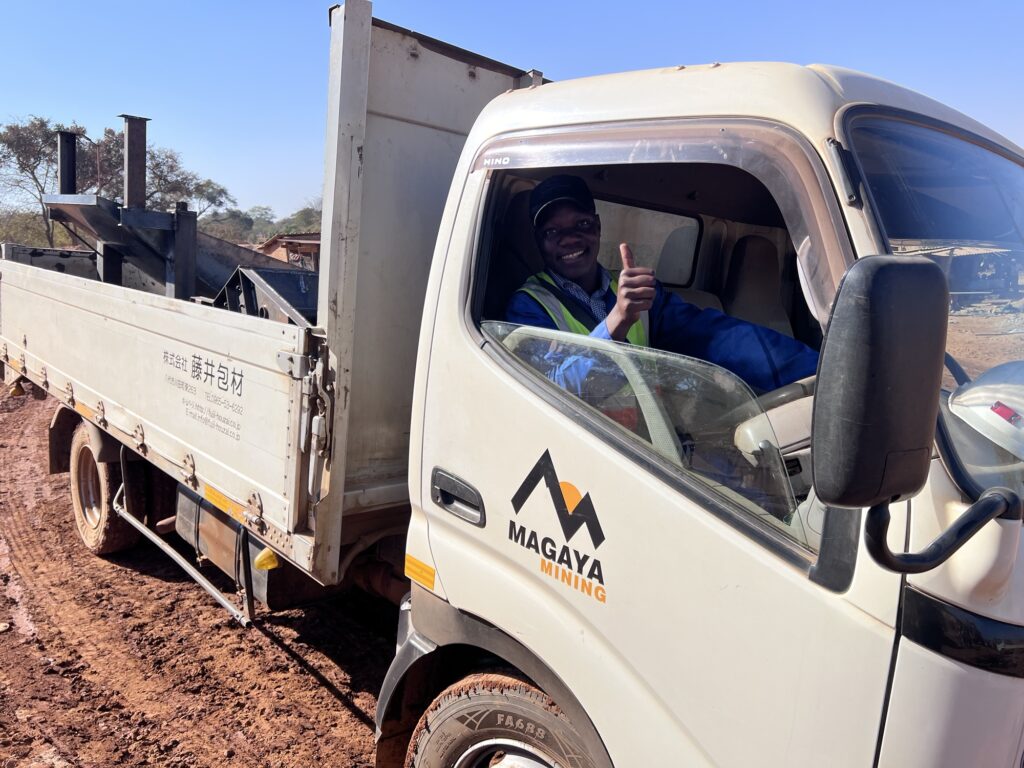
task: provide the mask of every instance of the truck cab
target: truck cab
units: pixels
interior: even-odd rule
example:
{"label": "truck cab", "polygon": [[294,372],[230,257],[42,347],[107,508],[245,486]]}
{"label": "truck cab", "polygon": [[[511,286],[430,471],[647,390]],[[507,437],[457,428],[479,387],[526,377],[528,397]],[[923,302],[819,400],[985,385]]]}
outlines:
{"label": "truck cab", "polygon": [[[1013,391],[1018,273],[1024,193],[1021,150],[983,126],[928,98],[876,78],[833,67],[756,63],[690,66],[534,85],[499,96],[481,113],[467,139],[445,207],[426,293],[410,442],[411,525],[405,570],[414,585],[397,656],[378,709],[383,757],[389,736],[402,732],[400,711],[424,711],[409,756],[475,756],[478,742],[496,739],[489,755],[516,755],[515,765],[1010,765],[1020,761],[1024,723],[1019,519],[994,519],[942,565],[914,576],[885,569],[867,552],[863,511],[824,503],[815,494],[812,438],[813,380],[757,392],[733,373],[701,359],[506,322],[508,300],[529,276],[544,269],[527,211],[530,191],[547,176],[569,173],[587,181],[601,220],[600,263],[613,274],[620,266],[617,243],[630,242],[639,264],[653,268],[665,290],[700,308],[741,318],[820,348],[842,277],[855,262],[881,254],[926,255],[947,273],[952,294],[990,272],[1011,273],[1008,286],[971,304],[953,301],[936,441],[922,492],[895,502],[885,544],[897,552],[921,550],[993,484],[1021,491],[1021,450],[1005,436],[1018,410],[992,393]],[[511,668],[550,697],[574,728],[553,741],[522,736],[545,731],[540,707],[524,716],[515,702],[471,698],[454,678],[493,665]],[[576,357],[594,365],[582,389],[561,386],[549,370]],[[971,402],[990,422],[997,399],[1009,410],[987,427],[958,415],[957,402]],[[389,697],[410,672],[419,683],[401,688],[401,706]],[[484,650],[461,664],[455,648]]]}

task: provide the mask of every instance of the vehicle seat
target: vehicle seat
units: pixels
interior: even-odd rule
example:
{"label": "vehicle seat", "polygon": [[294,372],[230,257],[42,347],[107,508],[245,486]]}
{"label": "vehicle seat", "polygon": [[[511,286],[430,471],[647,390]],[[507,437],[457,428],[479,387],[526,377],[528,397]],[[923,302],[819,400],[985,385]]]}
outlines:
{"label": "vehicle seat", "polygon": [[[693,259],[693,254],[683,254],[684,249],[692,250],[692,229],[688,227],[680,227],[670,233],[662,247],[658,262],[658,272],[660,276],[671,278],[676,271],[673,266],[683,259]],[[666,290],[679,296],[683,301],[701,308],[713,308],[719,311],[723,311],[723,307],[719,298],[713,293],[692,288],[685,288],[663,280],[663,284]]]}
{"label": "vehicle seat", "polygon": [[677,295],[684,301],[701,309],[710,308],[720,311],[724,311],[720,299],[712,293],[700,290],[683,288],[677,286],[665,285],[666,290]]}
{"label": "vehicle seat", "polygon": [[793,335],[792,326],[783,306],[781,295],[781,277],[779,257],[775,246],[766,238],[756,235],[747,235],[738,240],[733,249],[722,299],[724,310],[730,315],[772,329],[789,336]]}
{"label": "vehicle seat", "polygon": [[497,244],[490,264],[488,282],[484,305],[484,319],[504,319],[506,307],[513,294],[529,276],[543,270],[543,261],[534,240],[533,230],[529,217],[529,206],[530,190],[524,190],[515,194],[510,200],[503,217]]}

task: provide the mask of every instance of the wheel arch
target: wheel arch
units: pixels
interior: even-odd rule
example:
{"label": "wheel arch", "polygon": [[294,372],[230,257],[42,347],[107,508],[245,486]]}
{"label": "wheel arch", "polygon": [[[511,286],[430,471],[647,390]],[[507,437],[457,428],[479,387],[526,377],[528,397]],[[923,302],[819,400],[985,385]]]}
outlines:
{"label": "wheel arch", "polygon": [[80,414],[62,404],[57,406],[51,419],[48,434],[48,453],[49,473],[54,474],[70,472],[70,448],[73,435],[78,425],[82,421]]}
{"label": "wheel arch", "polygon": [[382,686],[377,705],[377,768],[398,768],[403,765],[410,738],[419,718],[438,694],[453,683],[471,673],[500,668],[510,668],[521,674],[552,698],[572,723],[597,767],[611,768],[612,763],[601,738],[582,705],[561,678],[526,647],[500,629],[477,617],[463,612],[414,584],[411,599],[404,602],[400,619],[398,649]]}
{"label": "wheel arch", "polygon": [[80,413],[60,403],[53,414],[48,432],[49,474],[56,474],[70,471],[70,447],[74,432],[80,423],[87,424],[90,446],[98,463],[119,462],[121,443],[116,439],[91,422],[85,421]]}

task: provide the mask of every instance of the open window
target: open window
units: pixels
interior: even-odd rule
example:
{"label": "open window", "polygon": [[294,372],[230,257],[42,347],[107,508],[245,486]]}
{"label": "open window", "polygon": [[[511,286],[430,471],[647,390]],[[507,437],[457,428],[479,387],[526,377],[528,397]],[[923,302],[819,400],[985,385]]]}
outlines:
{"label": "open window", "polygon": [[544,142],[498,140],[478,158],[478,167],[490,168],[470,311],[473,324],[544,388],[625,447],[669,468],[691,488],[699,488],[742,516],[783,535],[812,554],[820,545],[825,511],[815,504],[810,484],[810,428],[812,381],[756,393],[735,374],[702,359],[553,331],[509,325],[508,302],[529,277],[543,271],[544,263],[529,217],[530,191],[543,179],[560,172],[583,177],[594,196],[601,227],[599,262],[613,277],[621,267],[618,243],[628,242],[639,265],[653,268],[667,293],[703,312],[718,313],[769,329],[817,350],[838,275],[848,248],[835,241],[833,212],[808,190],[824,181],[800,150],[787,149],[778,131],[752,123],[727,129],[693,125],[672,132],[657,126],[648,141],[638,141],[635,126],[617,144],[614,127],[588,136],[547,137]]}
{"label": "open window", "polygon": [[653,268],[666,289],[699,308],[710,308],[776,330],[817,348],[821,341],[820,326],[811,313],[799,286],[796,248],[775,199],[755,176],[733,166],[703,163],[677,163],[537,169],[497,172],[491,177],[491,241],[483,244],[489,253],[487,282],[477,319],[503,320],[509,299],[528,277],[544,269],[529,217],[530,190],[545,177],[567,171],[584,179],[594,194],[602,229],[599,263],[614,274],[620,268],[618,243],[628,241],[639,265]]}

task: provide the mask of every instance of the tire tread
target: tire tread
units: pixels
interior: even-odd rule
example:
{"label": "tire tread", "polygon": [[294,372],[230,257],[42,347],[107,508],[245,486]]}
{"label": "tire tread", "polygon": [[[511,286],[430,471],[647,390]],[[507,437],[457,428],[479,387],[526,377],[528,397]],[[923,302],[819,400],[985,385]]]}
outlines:
{"label": "tire tread", "polygon": [[[137,543],[141,535],[133,526],[121,518],[113,508],[113,499],[121,485],[121,473],[119,465],[108,463],[96,463],[99,477],[101,498],[99,527],[91,532],[87,531],[76,482],[77,461],[80,450],[91,450],[87,422],[82,422],[75,430],[71,443],[71,489],[73,512],[77,529],[85,546],[98,555],[109,555],[129,549]],[[135,494],[133,495],[134,509],[139,509]]]}

